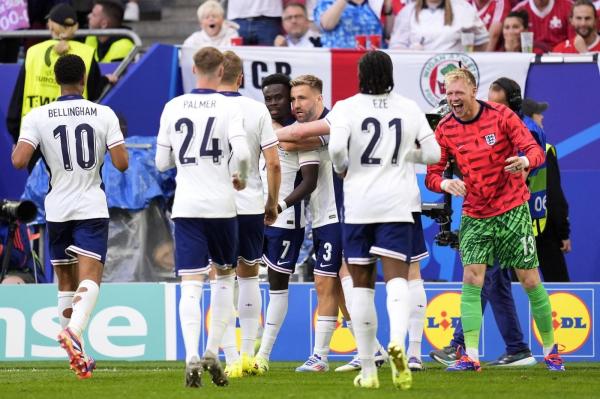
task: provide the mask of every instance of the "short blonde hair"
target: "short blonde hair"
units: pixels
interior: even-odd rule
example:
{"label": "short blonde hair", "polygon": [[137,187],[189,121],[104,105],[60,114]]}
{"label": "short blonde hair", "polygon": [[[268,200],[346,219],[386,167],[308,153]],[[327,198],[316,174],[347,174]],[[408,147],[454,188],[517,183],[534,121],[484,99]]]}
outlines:
{"label": "short blonde hair", "polygon": [[217,49],[213,47],[204,47],[197,51],[193,56],[194,64],[200,73],[207,74],[213,74],[224,62],[224,57],[222,53]]}
{"label": "short blonde hair", "polygon": [[224,59],[224,72],[222,80],[222,83],[226,83],[230,84],[235,83],[238,78],[243,72],[243,62],[237,54],[232,51],[226,51],[223,53]]}
{"label": "short blonde hair", "polygon": [[446,87],[447,86],[454,81],[462,79],[468,84],[477,89],[477,82],[475,77],[472,72],[465,68],[458,68],[448,72],[444,77]]}
{"label": "short blonde hair", "polygon": [[299,86],[306,85],[316,90],[320,93],[322,93],[323,83],[321,79],[313,75],[301,75],[295,78],[290,81],[290,86],[293,87]]}
{"label": "short blonde hair", "polygon": [[60,40],[53,48],[56,53],[60,55],[64,55],[69,51],[70,47],[68,41],[74,38],[75,34],[78,29],[78,25],[77,23],[72,26],[64,26],[58,23],[48,19],[48,24],[47,24],[53,39]]}
{"label": "short blonde hair", "polygon": [[208,0],[199,6],[197,10],[197,16],[198,20],[202,20],[205,16],[211,12],[214,12],[222,17],[226,16],[223,8],[219,2],[214,0]]}

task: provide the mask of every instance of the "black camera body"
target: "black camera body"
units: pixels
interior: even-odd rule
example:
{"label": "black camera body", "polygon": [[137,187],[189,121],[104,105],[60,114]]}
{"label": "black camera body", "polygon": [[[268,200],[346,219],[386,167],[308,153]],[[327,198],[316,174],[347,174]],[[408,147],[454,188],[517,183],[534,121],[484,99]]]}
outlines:
{"label": "black camera body", "polygon": [[[444,193],[444,203],[422,203],[422,214],[433,219],[439,226],[439,230],[434,239],[436,244],[440,246],[449,246],[455,249],[459,249],[459,240],[458,231],[451,231],[452,213],[452,196],[448,193]],[[425,115],[432,130],[435,130],[438,124],[451,110],[445,99],[434,109]],[[454,174],[461,174],[455,167],[454,159],[450,158],[448,166],[444,172],[444,178],[451,179]]]}
{"label": "black camera body", "polygon": [[5,199],[0,201],[0,220],[9,223],[13,223],[17,222],[24,223],[28,223],[34,220],[37,214],[37,206],[32,202],[27,200],[23,201],[13,201]]}

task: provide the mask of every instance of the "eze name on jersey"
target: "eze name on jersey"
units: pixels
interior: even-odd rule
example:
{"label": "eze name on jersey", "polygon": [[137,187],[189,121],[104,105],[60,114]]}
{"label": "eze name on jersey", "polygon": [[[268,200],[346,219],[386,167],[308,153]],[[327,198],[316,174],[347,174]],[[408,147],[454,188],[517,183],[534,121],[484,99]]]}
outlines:
{"label": "eze name on jersey", "polygon": [[376,99],[372,99],[373,105],[375,108],[382,109],[388,109],[388,102],[386,98],[374,98]]}

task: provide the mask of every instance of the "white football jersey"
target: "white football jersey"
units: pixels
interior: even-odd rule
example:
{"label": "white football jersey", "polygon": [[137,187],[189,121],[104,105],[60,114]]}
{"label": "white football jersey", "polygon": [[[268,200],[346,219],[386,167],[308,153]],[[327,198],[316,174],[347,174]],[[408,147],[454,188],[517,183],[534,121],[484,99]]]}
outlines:
{"label": "white football jersey", "polygon": [[203,218],[228,218],[236,216],[235,193],[228,164],[231,154],[229,141],[238,136],[246,137],[243,127],[243,117],[239,107],[224,96],[213,90],[203,89],[195,89],[191,93],[178,96],[167,103],[161,115],[160,128],[157,140],[157,145],[172,149],[177,169],[175,194],[172,217]]}
{"label": "white football jersey", "polygon": [[329,155],[327,146],[323,146],[317,150],[320,160],[317,188],[311,194],[309,203],[312,220],[312,228],[317,228],[326,225],[339,222],[337,210],[333,180],[333,166]]}
{"label": "white football jersey", "polygon": [[[295,188],[301,181],[301,176],[300,167],[304,165],[314,164],[319,165],[321,159],[317,151],[307,151],[291,152],[285,151],[280,148],[278,149],[281,168],[281,182],[278,201],[284,200],[287,196],[293,192]],[[304,201],[301,202],[284,210],[283,212],[279,214],[276,221],[272,226],[281,228],[290,229],[301,228],[305,226],[305,222]],[[263,185],[265,200],[267,195],[267,183],[265,166],[263,157],[261,157],[261,174]]]}
{"label": "white football jersey", "polygon": [[337,103],[327,118],[331,124],[330,151],[333,158],[335,149],[348,147],[348,165],[347,174],[344,180],[344,195],[345,223],[362,224],[390,222],[413,222],[412,212],[420,212],[421,208],[420,194],[415,172],[415,164],[406,160],[408,151],[415,148],[415,140],[422,140],[433,133],[423,113],[416,102],[394,93],[382,95],[372,95],[358,94]]}
{"label": "white football jersey", "polygon": [[62,96],[56,101],[32,110],[24,117],[21,126],[19,140],[30,144],[35,148],[39,146],[50,173],[50,187],[45,199],[46,220],[52,222],[60,222],[98,218],[109,218],[107,202],[100,173],[107,149],[125,143],[117,116],[109,107],[97,104],[84,99],[80,96]]}
{"label": "white football jersey", "polygon": [[236,92],[226,92],[222,94],[229,98],[230,101],[238,105],[242,112],[243,116],[243,124],[247,139],[250,154],[249,167],[246,187],[244,190],[236,192],[236,205],[238,214],[260,214],[264,213],[265,207],[265,203],[263,195],[263,187],[259,167],[259,160],[262,150],[269,148],[278,144],[278,140],[273,130],[271,117],[269,112],[264,104],[253,99],[243,96]]}

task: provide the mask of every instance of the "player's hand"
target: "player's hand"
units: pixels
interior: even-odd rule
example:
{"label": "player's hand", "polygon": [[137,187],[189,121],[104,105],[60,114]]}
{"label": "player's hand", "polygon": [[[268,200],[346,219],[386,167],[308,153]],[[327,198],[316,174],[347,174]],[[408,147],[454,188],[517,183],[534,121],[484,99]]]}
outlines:
{"label": "player's hand", "polygon": [[278,47],[282,47],[287,46],[287,42],[286,38],[282,35],[277,35],[274,41],[274,46]]}
{"label": "player's hand", "polygon": [[520,174],[529,166],[528,161],[526,157],[513,156],[506,159],[505,162],[507,164],[504,169],[506,171],[513,174]]}
{"label": "player's hand", "polygon": [[116,75],[112,74],[109,74],[105,75],[109,82],[109,83],[113,85],[117,83],[118,79],[118,77]]}
{"label": "player's hand", "polygon": [[570,238],[565,240],[562,240],[561,244],[561,248],[562,252],[567,253],[571,251],[572,250],[572,246]]}
{"label": "player's hand", "polygon": [[343,172],[337,173],[336,173],[340,179],[344,179],[346,177],[347,173],[347,169],[346,168]]}
{"label": "player's hand", "polygon": [[267,203],[265,207],[265,214],[264,221],[265,225],[272,225],[276,221],[278,214],[278,205],[277,203],[271,204]]}
{"label": "player's hand", "polygon": [[467,192],[465,183],[459,179],[447,179],[443,180],[441,186],[442,190],[453,195],[458,196],[465,196]]}
{"label": "player's hand", "polygon": [[246,180],[239,177],[238,173],[234,173],[232,176],[232,180],[233,186],[235,190],[239,191],[243,190],[246,186]]}

